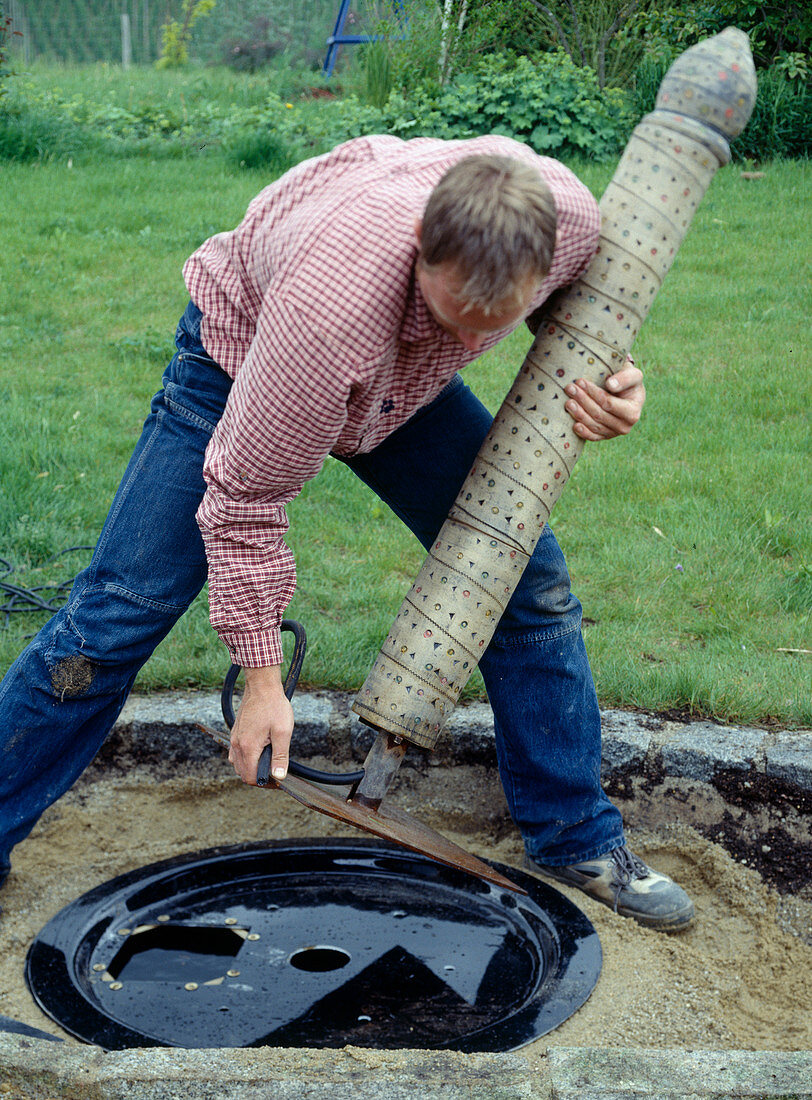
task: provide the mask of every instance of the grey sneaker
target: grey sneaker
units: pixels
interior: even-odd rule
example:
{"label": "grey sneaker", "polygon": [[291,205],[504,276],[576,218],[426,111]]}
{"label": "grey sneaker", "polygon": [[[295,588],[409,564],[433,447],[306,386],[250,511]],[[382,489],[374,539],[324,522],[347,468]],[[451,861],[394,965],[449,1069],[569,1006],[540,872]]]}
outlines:
{"label": "grey sneaker", "polygon": [[689,927],[694,917],[694,905],[686,893],[668,877],[653,870],[624,845],[598,858],[571,865],[554,867],[537,863],[526,856],[525,864],[528,869],[554,881],[578,888],[594,899],[612,908],[621,916],[633,918],[646,927],[662,931],[679,931]]}

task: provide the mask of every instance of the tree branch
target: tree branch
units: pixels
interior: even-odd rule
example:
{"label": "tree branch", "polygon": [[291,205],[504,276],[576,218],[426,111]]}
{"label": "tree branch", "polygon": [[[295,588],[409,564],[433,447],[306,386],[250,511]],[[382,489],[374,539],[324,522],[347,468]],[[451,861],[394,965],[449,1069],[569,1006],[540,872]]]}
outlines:
{"label": "tree branch", "polygon": [[535,7],[545,15],[549,19],[552,24],[560,44],[567,54],[572,58],[572,50],[563,27],[552,10],[540,0],[531,0]]}
{"label": "tree branch", "polygon": [[600,40],[597,53],[598,68],[597,69],[599,86],[602,91],[605,84],[605,58],[606,46],[610,40],[640,5],[641,0],[632,0],[620,10]]}
{"label": "tree branch", "polygon": [[570,11],[572,19],[573,32],[578,48],[582,65],[585,66],[589,64],[585,51],[580,31],[580,26],[575,6],[573,0],[567,0],[567,5]]}

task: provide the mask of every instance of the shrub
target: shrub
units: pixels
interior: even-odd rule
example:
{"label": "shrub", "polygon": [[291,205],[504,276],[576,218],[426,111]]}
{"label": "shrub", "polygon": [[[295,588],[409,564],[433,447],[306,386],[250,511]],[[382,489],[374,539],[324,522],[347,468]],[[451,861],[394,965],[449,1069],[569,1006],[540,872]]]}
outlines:
{"label": "shrub", "polygon": [[221,45],[223,62],[236,70],[254,73],[284,51],[284,43],[277,39],[271,39],[270,34],[272,24],[270,19],[261,16],[254,19],[249,25],[245,34],[225,39]]}
{"label": "shrub", "polygon": [[162,43],[161,55],[156,64],[159,68],[170,68],[181,67],[187,64],[189,59],[188,48],[194,23],[201,17],[210,14],[217,0],[181,0],[181,21],[170,19],[161,27]]}
{"label": "shrub", "polygon": [[225,143],[226,158],[233,166],[245,169],[262,170],[276,177],[281,175],[296,163],[299,158],[296,144],[263,128],[240,131]]}
{"label": "shrub", "polygon": [[565,158],[571,156],[598,158],[619,153],[636,118],[630,108],[631,98],[616,88],[600,93],[594,71],[577,67],[565,54],[544,54],[533,60],[495,55],[480,62],[474,71],[457,76],[444,90],[433,84],[423,85],[407,97],[394,91],[381,110],[351,95],[322,104],[319,112],[284,111],[285,104],[270,95],[263,120],[275,135],[309,155],[323,152],[342,141],[367,134],[387,132],[403,138],[426,136],[454,139],[496,133],[523,141],[541,153]]}
{"label": "shrub", "polygon": [[[524,53],[535,39],[535,11],[527,0],[444,0],[410,0],[399,9],[395,4],[367,4],[377,17],[369,30],[380,37],[375,45],[379,55],[386,54],[386,62],[378,55],[372,63],[380,68],[386,63],[389,84],[407,95],[419,87],[438,88],[447,84],[454,74],[472,69],[484,55],[496,52]],[[369,102],[382,103],[386,99],[379,96],[370,97],[367,90],[364,94]],[[356,83],[350,66],[349,77],[350,88]],[[381,14],[387,7],[391,10],[387,16]],[[365,76],[369,76],[368,62],[365,66]]]}
{"label": "shrub", "polygon": [[597,73],[600,87],[613,86],[625,86],[632,83],[634,72],[644,53],[646,42],[642,36],[629,32],[629,24],[643,0],[528,0],[539,26],[537,39],[541,47],[548,50],[562,47],[575,62],[592,67]]}
{"label": "shrub", "polygon": [[[782,55],[771,67],[758,71],[758,93],[752,116],[742,135],[730,145],[734,159],[763,161],[781,158],[804,158],[809,156],[812,139],[812,94],[804,65],[793,55]],[[654,109],[657,91],[668,66],[666,61],[646,58],[638,70],[635,89],[635,105],[640,116]]]}
{"label": "shrub", "polygon": [[718,33],[728,26],[736,26],[748,34],[757,68],[767,68],[783,53],[790,50],[808,54],[812,41],[812,6],[799,0],[681,0],[663,6],[647,4],[631,18],[624,33],[646,41],[646,53],[672,58],[696,42]]}
{"label": "shrub", "polygon": [[473,71],[461,74],[435,97],[417,94],[408,102],[396,96],[391,97],[384,114],[389,116],[388,129],[403,136],[423,134],[452,138],[498,133],[524,141],[538,152],[558,156],[601,157],[618,153],[635,119],[630,112],[630,99],[618,89],[599,90],[595,72],[587,67],[578,67],[563,51],[531,58],[494,55],[481,61]]}
{"label": "shrub", "polygon": [[743,133],[732,145],[732,152],[737,159],[768,160],[783,158],[808,158],[812,147],[812,91],[807,80],[791,79],[779,62],[758,73],[758,92],[753,114]]}
{"label": "shrub", "polygon": [[86,144],[87,136],[82,134],[79,128],[67,121],[59,113],[24,104],[15,104],[0,112],[0,161],[28,162],[72,156]]}

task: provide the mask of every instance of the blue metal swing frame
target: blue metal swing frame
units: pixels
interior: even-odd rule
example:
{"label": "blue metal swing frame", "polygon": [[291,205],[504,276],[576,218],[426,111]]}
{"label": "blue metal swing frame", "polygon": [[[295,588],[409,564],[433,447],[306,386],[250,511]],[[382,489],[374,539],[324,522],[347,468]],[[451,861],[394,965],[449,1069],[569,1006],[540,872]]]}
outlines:
{"label": "blue metal swing frame", "polygon": [[[340,46],[345,45],[365,44],[380,40],[384,35],[350,35],[344,34],[344,26],[349,10],[351,0],[341,0],[333,34],[327,38],[327,52],[322,70],[323,75],[328,78],[332,75]],[[407,21],[404,0],[391,0],[397,20],[403,24]]]}

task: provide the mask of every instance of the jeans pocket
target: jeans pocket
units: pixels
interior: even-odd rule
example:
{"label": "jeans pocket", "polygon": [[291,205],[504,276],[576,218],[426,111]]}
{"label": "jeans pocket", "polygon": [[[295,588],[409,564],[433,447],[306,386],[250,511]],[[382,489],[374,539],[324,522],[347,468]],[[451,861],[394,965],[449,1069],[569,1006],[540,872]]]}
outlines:
{"label": "jeans pocket", "polygon": [[163,397],[166,408],[173,414],[179,416],[212,435],[222,414],[222,409],[212,408],[206,408],[200,400],[194,400],[186,389],[173,382],[166,382]]}
{"label": "jeans pocket", "polygon": [[176,369],[164,381],[163,400],[168,410],[201,428],[211,435],[222,416],[232,383],[230,379],[212,360],[182,352],[177,358]]}

